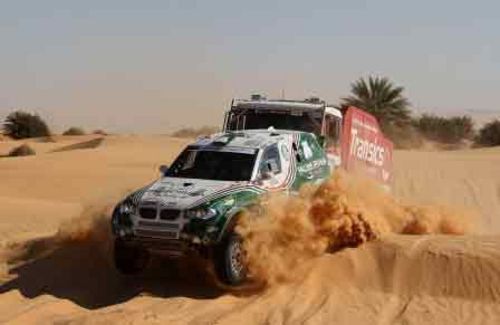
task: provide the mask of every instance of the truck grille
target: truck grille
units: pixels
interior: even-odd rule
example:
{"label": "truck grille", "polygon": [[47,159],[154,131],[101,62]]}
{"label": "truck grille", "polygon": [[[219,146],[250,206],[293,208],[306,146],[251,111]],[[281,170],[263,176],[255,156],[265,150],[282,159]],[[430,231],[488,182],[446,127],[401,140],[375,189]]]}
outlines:
{"label": "truck grille", "polygon": [[162,209],[160,212],[160,219],[165,220],[170,220],[170,221],[178,219],[181,213],[181,211],[180,210],[170,209]]}
{"label": "truck grille", "polygon": [[139,213],[141,218],[148,219],[156,219],[157,211],[157,209],[156,208],[144,207],[139,209]]}

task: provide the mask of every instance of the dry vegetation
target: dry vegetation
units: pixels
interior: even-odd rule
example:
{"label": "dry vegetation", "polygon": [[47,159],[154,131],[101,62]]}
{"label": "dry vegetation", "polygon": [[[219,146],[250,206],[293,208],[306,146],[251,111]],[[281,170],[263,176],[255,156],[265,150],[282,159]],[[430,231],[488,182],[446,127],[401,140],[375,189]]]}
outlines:
{"label": "dry vegetation", "polygon": [[495,120],[484,125],[479,132],[476,138],[476,144],[479,146],[500,146],[500,120]]}
{"label": "dry vegetation", "polygon": [[105,136],[109,135],[109,133],[101,129],[96,129],[98,130],[95,130],[91,133],[93,134]]}
{"label": "dry vegetation", "polygon": [[50,136],[50,131],[48,126],[46,122],[38,115],[19,110],[13,112],[7,116],[4,122],[3,130],[5,134],[14,139],[21,139],[39,137],[45,137]]}
{"label": "dry vegetation", "polygon": [[35,150],[30,147],[30,146],[26,144],[22,144],[22,145],[17,147],[13,149],[9,152],[8,156],[11,157],[27,156],[34,155],[36,154]]}
{"label": "dry vegetation", "polygon": [[85,135],[86,134],[84,130],[82,128],[78,127],[70,127],[70,128],[63,132],[62,135],[75,136]]}
{"label": "dry vegetation", "polygon": [[500,145],[500,121],[493,121],[485,125],[479,130],[475,129],[474,122],[472,118],[468,116],[459,116],[445,117],[441,116],[424,114],[424,115],[411,119],[411,122],[402,126],[383,126],[384,133],[393,141],[397,149],[416,149],[423,148],[427,149],[432,148],[442,150],[454,150],[474,147],[495,146]]}
{"label": "dry vegetation", "polygon": [[472,118],[468,116],[448,117],[449,118],[433,115],[424,114],[413,122],[417,130],[427,139],[446,144],[457,144],[465,140],[471,140],[474,136],[474,124]]}

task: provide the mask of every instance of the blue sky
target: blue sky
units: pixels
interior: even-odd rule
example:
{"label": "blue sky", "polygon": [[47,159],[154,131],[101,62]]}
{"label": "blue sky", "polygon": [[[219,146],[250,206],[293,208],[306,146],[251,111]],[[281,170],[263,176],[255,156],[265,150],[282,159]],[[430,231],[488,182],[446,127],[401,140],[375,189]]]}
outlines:
{"label": "blue sky", "polygon": [[349,92],[349,85],[354,79],[372,74],[386,76],[404,88],[417,113],[424,110],[445,113],[473,109],[481,111],[500,111],[497,105],[500,86],[500,2],[496,1],[284,1],[94,1],[0,1],[0,119],[15,107],[38,111],[58,130],[72,125],[132,132],[168,132],[177,127],[221,124],[223,111],[233,97],[245,97],[254,92],[266,93],[270,97],[278,97],[283,89],[287,97],[296,98],[317,95],[333,103]]}

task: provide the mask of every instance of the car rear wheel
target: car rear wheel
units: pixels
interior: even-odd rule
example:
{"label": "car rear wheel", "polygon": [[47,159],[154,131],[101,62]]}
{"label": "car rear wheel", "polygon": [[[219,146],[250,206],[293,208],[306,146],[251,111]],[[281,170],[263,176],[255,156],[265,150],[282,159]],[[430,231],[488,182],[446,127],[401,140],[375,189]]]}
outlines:
{"label": "car rear wheel", "polygon": [[247,270],[248,272],[242,238],[237,233],[231,233],[220,243],[216,249],[214,262],[216,271],[219,279],[224,283],[230,285],[238,285],[245,281],[247,277]]}
{"label": "car rear wheel", "polygon": [[117,270],[123,274],[128,275],[133,275],[138,274],[144,270],[148,266],[150,259],[150,255],[148,251],[140,247],[129,244],[120,239],[116,239],[114,246],[114,263]]}

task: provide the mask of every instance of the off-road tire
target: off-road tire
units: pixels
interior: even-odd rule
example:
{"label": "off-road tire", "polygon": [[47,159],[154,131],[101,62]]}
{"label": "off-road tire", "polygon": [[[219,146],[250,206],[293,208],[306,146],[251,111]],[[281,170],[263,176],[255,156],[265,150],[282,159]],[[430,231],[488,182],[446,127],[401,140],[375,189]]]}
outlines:
{"label": "off-road tire", "polygon": [[132,245],[120,239],[115,239],[113,254],[115,268],[121,273],[125,275],[135,275],[140,273],[149,266],[150,259],[150,255],[148,251],[140,247]]}
{"label": "off-road tire", "polygon": [[235,286],[244,282],[247,278],[248,269],[246,264],[242,238],[237,233],[230,233],[219,243],[215,249],[214,260],[214,266],[219,280],[225,284]]}

